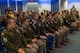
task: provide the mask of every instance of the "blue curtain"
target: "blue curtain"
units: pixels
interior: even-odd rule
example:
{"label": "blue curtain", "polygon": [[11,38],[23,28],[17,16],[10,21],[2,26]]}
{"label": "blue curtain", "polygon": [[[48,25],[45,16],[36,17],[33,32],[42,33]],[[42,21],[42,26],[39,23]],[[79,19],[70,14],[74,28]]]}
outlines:
{"label": "blue curtain", "polygon": [[51,11],[54,12],[59,11],[59,0],[51,0]]}
{"label": "blue curtain", "polygon": [[17,1],[17,3],[18,11],[22,11],[23,10],[22,1]]}
{"label": "blue curtain", "polygon": [[0,0],[0,4],[1,14],[4,14],[6,9],[7,9],[7,0]]}
{"label": "blue curtain", "polygon": [[13,12],[16,8],[16,1],[12,0],[9,0],[9,3],[12,10]]}

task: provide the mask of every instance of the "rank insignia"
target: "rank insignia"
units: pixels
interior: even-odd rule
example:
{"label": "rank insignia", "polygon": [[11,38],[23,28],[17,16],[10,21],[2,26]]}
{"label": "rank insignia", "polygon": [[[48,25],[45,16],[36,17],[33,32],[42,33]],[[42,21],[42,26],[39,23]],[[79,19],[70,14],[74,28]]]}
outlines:
{"label": "rank insignia", "polygon": [[8,41],[6,37],[3,37],[3,41],[6,42]]}

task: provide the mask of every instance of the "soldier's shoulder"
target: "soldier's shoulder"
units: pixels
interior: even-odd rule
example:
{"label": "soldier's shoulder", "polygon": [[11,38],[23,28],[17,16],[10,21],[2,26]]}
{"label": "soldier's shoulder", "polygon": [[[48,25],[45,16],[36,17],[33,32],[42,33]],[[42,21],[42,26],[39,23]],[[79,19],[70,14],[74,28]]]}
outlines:
{"label": "soldier's shoulder", "polygon": [[21,26],[19,26],[15,28],[15,30],[19,30],[23,27]]}
{"label": "soldier's shoulder", "polygon": [[9,29],[5,29],[1,32],[7,32],[8,30]]}
{"label": "soldier's shoulder", "polygon": [[19,34],[21,30],[21,27],[16,27],[14,31],[18,32]]}
{"label": "soldier's shoulder", "polygon": [[7,29],[5,29],[1,32],[1,36],[3,36],[7,33]]}

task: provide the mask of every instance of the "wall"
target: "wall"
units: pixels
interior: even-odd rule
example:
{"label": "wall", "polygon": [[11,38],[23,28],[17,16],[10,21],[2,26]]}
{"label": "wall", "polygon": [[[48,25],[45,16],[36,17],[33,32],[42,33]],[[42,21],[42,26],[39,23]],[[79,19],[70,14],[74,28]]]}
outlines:
{"label": "wall", "polygon": [[40,11],[46,10],[51,11],[51,0],[39,0],[38,2],[40,7],[39,10]]}
{"label": "wall", "polygon": [[75,5],[76,9],[80,12],[80,0],[69,0],[68,3],[68,9],[71,9],[72,5]]}
{"label": "wall", "polygon": [[[54,12],[55,11],[59,9],[59,1],[58,0],[33,0],[33,2],[37,2],[39,4],[39,10],[40,12],[44,10],[52,11],[51,10]],[[26,11],[27,10],[27,6],[26,5],[27,3],[30,2],[30,0],[22,0],[23,1],[23,11]],[[54,1],[52,2],[52,1]],[[55,2],[53,3],[53,2]],[[56,4],[58,4],[56,5]]]}
{"label": "wall", "polygon": [[1,14],[4,14],[6,9],[7,9],[7,0],[0,0],[0,6]]}
{"label": "wall", "polygon": [[28,1],[30,0],[22,0],[23,2],[23,11],[25,12],[27,9],[26,3],[30,2]]}
{"label": "wall", "polygon": [[[46,10],[52,11],[51,10],[51,0],[33,0],[33,2],[38,2],[39,6],[39,11]],[[31,1],[29,0],[22,0],[23,2],[23,11],[26,11],[27,9],[27,8],[26,4]]]}
{"label": "wall", "polygon": [[59,0],[59,11],[66,10],[67,10],[68,2],[68,0]]}
{"label": "wall", "polygon": [[38,3],[36,2],[30,2],[32,3],[27,3],[26,6],[27,6],[27,10],[34,10],[35,12],[39,12],[38,7]]}
{"label": "wall", "polygon": [[59,11],[59,0],[51,0],[51,11],[54,12]]}

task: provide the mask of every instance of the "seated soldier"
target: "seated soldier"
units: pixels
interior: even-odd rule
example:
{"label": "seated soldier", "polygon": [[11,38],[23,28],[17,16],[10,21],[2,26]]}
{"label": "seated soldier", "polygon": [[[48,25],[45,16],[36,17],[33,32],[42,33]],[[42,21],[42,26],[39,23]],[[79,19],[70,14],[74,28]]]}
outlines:
{"label": "seated soldier", "polygon": [[58,12],[56,12],[54,16],[55,16],[54,19],[53,23],[54,23],[57,28],[57,30],[61,35],[61,44],[64,45],[65,45],[65,41],[64,43],[65,39],[66,35],[65,37],[65,31],[61,25],[60,21],[58,17]]}
{"label": "seated soldier", "polygon": [[15,21],[13,19],[9,19],[8,21],[7,19],[7,27],[6,28],[1,34],[2,39],[8,51],[6,52],[11,53],[37,53],[36,49],[34,48],[29,44],[28,43],[25,37],[24,37],[16,26]]}
{"label": "seated soldier", "polygon": [[38,34],[37,38],[39,39],[46,40],[46,47],[47,53],[51,52],[49,51],[52,50],[54,39],[54,35],[53,34],[49,34],[44,31],[43,28],[42,29],[38,21],[38,15],[39,14],[35,13],[34,12],[33,17],[30,23],[31,27],[35,33],[37,36]]}
{"label": "seated soldier", "polygon": [[[27,40],[29,44],[31,44],[34,48],[38,50],[38,53],[44,53],[44,43],[42,41],[38,40],[35,34],[29,25],[28,19],[22,19],[21,23],[21,27],[20,27],[24,36]],[[39,50],[38,48],[39,45]]]}
{"label": "seated soldier", "polygon": [[[65,13],[65,15],[62,15],[59,11],[58,13],[58,17],[60,25],[60,29],[64,31],[65,35],[64,33],[64,41],[67,42],[68,42],[68,40],[69,28],[68,27],[64,25],[64,20],[67,16],[65,16],[69,14],[69,11],[67,10],[63,13]],[[63,20],[63,16],[65,17]]]}
{"label": "seated soldier", "polygon": [[46,16],[45,27],[45,28],[48,32],[56,34],[55,35],[55,42],[56,40],[55,45],[56,47],[60,48],[61,46],[60,41],[61,43],[62,37],[60,33],[59,31],[58,33],[58,27],[57,26],[53,24],[53,20],[50,19],[52,19],[51,14],[50,14]]}
{"label": "seated soldier", "polygon": [[72,23],[69,25],[73,27],[72,32],[73,34],[76,29],[77,25],[76,20],[77,22],[76,15],[75,17],[74,12],[72,12],[70,16],[70,22]]}

